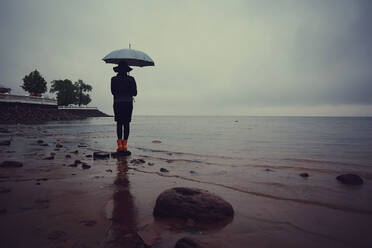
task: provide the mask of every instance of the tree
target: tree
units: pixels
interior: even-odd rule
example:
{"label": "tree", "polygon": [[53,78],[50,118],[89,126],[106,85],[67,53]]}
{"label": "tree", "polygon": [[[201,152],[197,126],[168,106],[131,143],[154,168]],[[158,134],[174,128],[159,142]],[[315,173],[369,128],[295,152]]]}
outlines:
{"label": "tree", "polygon": [[91,101],[90,95],[88,94],[83,94],[81,97],[81,104],[84,105],[88,105]]}
{"label": "tree", "polygon": [[57,103],[60,107],[60,105],[65,106],[76,103],[78,98],[78,88],[73,84],[71,80],[66,79],[64,80],[55,80],[51,82],[51,87],[50,92],[53,93],[57,92]]}
{"label": "tree", "polygon": [[46,92],[47,90],[47,83],[45,80],[37,70],[36,69],[33,71],[28,75],[26,75],[23,79],[24,84],[20,86],[24,89],[24,90],[32,94],[41,94]]}
{"label": "tree", "polygon": [[78,106],[85,105],[86,105],[90,103],[91,101],[89,94],[85,94],[85,92],[89,92],[92,90],[92,86],[84,83],[83,80],[79,79],[78,81],[74,83],[74,84],[77,89],[78,94],[77,95],[77,102],[76,104],[80,105]]}

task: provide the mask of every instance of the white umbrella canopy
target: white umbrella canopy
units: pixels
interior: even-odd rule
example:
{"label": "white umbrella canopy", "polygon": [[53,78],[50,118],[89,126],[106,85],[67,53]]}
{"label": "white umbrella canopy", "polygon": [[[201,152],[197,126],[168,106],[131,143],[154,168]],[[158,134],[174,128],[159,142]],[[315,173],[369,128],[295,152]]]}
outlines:
{"label": "white umbrella canopy", "polygon": [[120,49],[111,52],[105,56],[102,60],[106,62],[107,63],[118,64],[121,62],[125,62],[130,66],[137,66],[141,67],[148,66],[154,66],[154,61],[145,53],[144,52],[133,49]]}

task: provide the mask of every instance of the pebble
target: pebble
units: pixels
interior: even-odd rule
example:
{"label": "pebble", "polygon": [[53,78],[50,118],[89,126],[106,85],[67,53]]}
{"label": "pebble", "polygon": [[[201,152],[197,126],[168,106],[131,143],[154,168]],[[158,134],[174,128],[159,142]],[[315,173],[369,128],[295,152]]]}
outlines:
{"label": "pebble", "polygon": [[64,145],[60,142],[57,142],[56,145],[57,148],[62,148],[63,146]]}
{"label": "pebble", "polygon": [[110,156],[110,154],[106,152],[94,152],[93,155],[94,158],[97,159],[102,159],[109,158]]}
{"label": "pebble", "polygon": [[5,161],[1,163],[0,166],[0,167],[5,168],[12,168],[17,167],[21,167],[24,165],[20,162],[16,161]]}
{"label": "pebble", "polygon": [[9,140],[1,140],[0,142],[0,146],[7,146],[11,144],[11,141]]}
{"label": "pebble", "polygon": [[65,158],[71,158],[71,155],[67,154],[66,156],[65,154]]}
{"label": "pebble", "polygon": [[48,239],[55,240],[63,238],[65,235],[66,237],[66,233],[62,231],[56,230],[58,231],[54,231],[48,234]]}
{"label": "pebble", "polygon": [[54,160],[54,156],[48,156],[50,157],[46,157],[42,160]]}
{"label": "pebble", "polygon": [[144,159],[132,159],[130,162],[130,163],[135,165],[142,164],[146,162]]}
{"label": "pebble", "polygon": [[85,163],[83,163],[82,166],[83,169],[90,169],[91,167],[91,166]]}
{"label": "pebble", "polygon": [[9,188],[0,187],[0,193],[7,193],[11,192],[11,189]]}
{"label": "pebble", "polygon": [[364,183],[362,178],[359,176],[355,174],[344,174],[336,177],[337,180],[344,184],[351,185],[362,185]]}
{"label": "pebble", "polygon": [[166,173],[170,171],[164,168],[160,168],[160,172]]}
{"label": "pebble", "polygon": [[300,176],[305,178],[309,177],[309,174],[307,173],[302,173],[298,175],[300,175]]}
{"label": "pebble", "polygon": [[94,220],[84,220],[79,222],[81,223],[79,224],[84,224],[86,226],[92,226],[96,225],[97,222]]}

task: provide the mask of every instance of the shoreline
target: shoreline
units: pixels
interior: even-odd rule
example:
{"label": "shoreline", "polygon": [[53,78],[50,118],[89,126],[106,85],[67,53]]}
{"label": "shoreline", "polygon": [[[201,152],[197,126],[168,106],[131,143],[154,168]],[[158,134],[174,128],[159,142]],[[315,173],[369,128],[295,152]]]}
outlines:
{"label": "shoreline", "polygon": [[23,103],[14,103],[0,102],[0,124],[41,124],[50,121],[60,121],[77,120],[81,120],[90,117],[112,117],[96,109],[79,110],[75,109],[58,109],[58,106],[54,105],[46,105]]}

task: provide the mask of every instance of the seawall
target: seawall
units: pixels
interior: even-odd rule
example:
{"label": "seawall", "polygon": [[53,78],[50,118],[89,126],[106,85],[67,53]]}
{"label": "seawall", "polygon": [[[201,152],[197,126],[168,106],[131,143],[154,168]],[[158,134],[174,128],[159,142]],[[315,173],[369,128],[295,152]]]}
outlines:
{"label": "seawall", "polygon": [[74,120],[84,119],[90,117],[108,117],[110,116],[96,109],[61,109],[60,111],[56,105],[45,105],[24,103],[20,103],[0,102],[0,124],[32,124],[41,123],[49,121]]}

